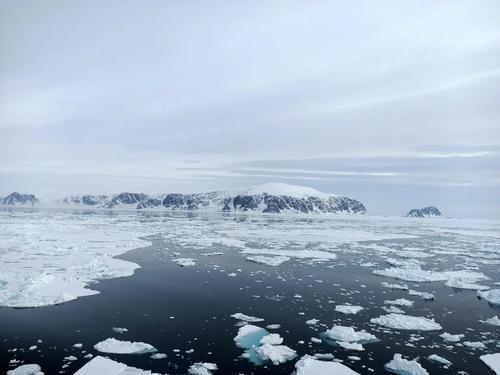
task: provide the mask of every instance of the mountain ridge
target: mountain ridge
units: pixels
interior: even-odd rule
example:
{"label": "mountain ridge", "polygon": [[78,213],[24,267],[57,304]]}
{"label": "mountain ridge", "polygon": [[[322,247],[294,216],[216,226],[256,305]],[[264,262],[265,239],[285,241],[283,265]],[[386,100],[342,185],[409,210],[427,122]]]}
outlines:
{"label": "mountain ridge", "polygon": [[366,209],[360,201],[344,196],[324,193],[309,187],[274,183],[268,183],[244,189],[238,189],[231,191],[215,191],[203,193],[178,193],[152,194],[125,192],[109,195],[94,195],[90,194],[69,196],[49,203],[41,203],[33,194],[20,194],[27,199],[15,200],[10,204],[3,203],[7,199],[3,198],[2,204],[10,206],[23,205],[29,204],[20,201],[27,201],[32,206],[40,206],[78,208],[94,208],[115,209],[120,208],[148,210],[154,209],[173,210],[206,210],[226,212],[248,212],[279,213],[289,212],[304,213],[345,213],[366,214]]}

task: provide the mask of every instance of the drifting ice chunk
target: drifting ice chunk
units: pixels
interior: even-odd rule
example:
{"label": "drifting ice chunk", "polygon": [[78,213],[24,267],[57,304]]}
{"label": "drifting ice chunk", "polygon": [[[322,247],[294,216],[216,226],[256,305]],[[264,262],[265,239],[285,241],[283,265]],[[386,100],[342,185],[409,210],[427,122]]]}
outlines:
{"label": "drifting ice chunk", "polygon": [[478,296],[485,299],[487,301],[492,304],[496,305],[500,305],[500,289],[494,289],[484,292],[478,292]]}
{"label": "drifting ice chunk", "polygon": [[343,348],[349,350],[364,351],[364,349],[362,345],[358,343],[352,343],[340,341],[338,341],[337,344],[338,345]]}
{"label": "drifting ice chunk", "polygon": [[232,314],[231,317],[235,318],[235,319],[251,323],[255,322],[259,322],[264,321],[264,319],[251,316],[240,313],[234,313],[236,314]]}
{"label": "drifting ice chunk", "polygon": [[104,353],[123,354],[138,354],[156,352],[157,350],[155,347],[149,344],[141,342],[134,342],[117,340],[113,338],[109,338],[96,344],[94,347],[97,350]]}
{"label": "drifting ice chunk", "polygon": [[308,320],[305,322],[307,325],[315,325],[319,323],[319,320],[317,319],[313,319],[315,318]]}
{"label": "drifting ice chunk", "polygon": [[287,346],[283,345],[272,345],[267,343],[255,349],[260,358],[266,361],[268,360],[272,362],[275,366],[286,362],[290,360],[295,358],[297,355],[295,351]]}
{"label": "drifting ice chunk", "polygon": [[476,341],[478,342],[472,342],[466,341],[462,344],[465,346],[475,349],[482,349],[486,348],[485,344],[482,342]]}
{"label": "drifting ice chunk", "polygon": [[410,307],[413,306],[414,302],[413,301],[402,298],[398,298],[400,299],[392,300],[388,300],[384,301],[384,305],[385,304]]}
{"label": "drifting ice chunk", "polygon": [[242,356],[257,365],[262,364],[262,358],[256,353],[256,349],[260,344],[260,340],[266,336],[270,333],[265,329],[251,324],[247,324],[247,325],[240,327],[237,336],[233,338],[235,342],[238,347],[245,349],[245,351]]}
{"label": "drifting ice chunk", "polygon": [[409,296],[410,295],[420,296],[422,299],[427,300],[434,300],[435,298],[435,296],[431,293],[418,291],[410,289],[408,292]]}
{"label": "drifting ice chunk", "polygon": [[337,258],[336,254],[324,251],[316,250],[285,250],[263,249],[255,249],[247,248],[240,253],[245,254],[268,255],[273,255],[287,257],[292,257],[304,259],[310,258],[317,259],[331,260]]}
{"label": "drifting ice chunk", "polygon": [[267,256],[262,256],[256,255],[254,256],[250,256],[246,257],[247,260],[256,263],[263,264],[271,266],[278,266],[283,263],[290,260],[290,257],[284,256],[273,256],[275,257]]}
{"label": "drifting ice chunk", "polygon": [[480,356],[480,360],[484,362],[488,367],[498,375],[500,375],[500,353],[496,353],[494,354],[489,354]]}
{"label": "drifting ice chunk", "polygon": [[427,371],[415,360],[411,360],[411,361],[403,359],[401,354],[395,354],[392,360],[385,365],[385,367],[388,371],[393,372],[400,375],[429,375]]}
{"label": "drifting ice chunk", "polygon": [[440,334],[439,336],[446,342],[458,342],[466,335],[462,334],[456,334],[454,335],[447,332]]}
{"label": "drifting ice chunk", "polygon": [[440,325],[433,320],[423,317],[419,317],[407,315],[399,314],[389,314],[383,315],[377,318],[373,318],[369,321],[372,323],[381,325],[389,328],[407,330],[420,330],[424,331],[439,330],[443,329]]}
{"label": "drifting ice chunk", "polygon": [[173,259],[172,261],[183,267],[196,265],[195,260],[191,258],[175,258],[177,259]]}
{"label": "drifting ice chunk", "polygon": [[408,290],[408,286],[406,285],[397,284],[393,284],[385,282],[381,282],[382,286],[386,288],[388,288],[400,290]]}
{"label": "drifting ice chunk", "polygon": [[481,321],[483,322],[491,325],[500,326],[500,319],[496,316],[495,316],[491,318],[486,320],[487,321]]}
{"label": "drifting ice chunk", "polygon": [[345,314],[356,314],[360,311],[364,309],[362,306],[354,305],[338,305],[335,307],[335,311]]}
{"label": "drifting ice chunk", "polygon": [[329,339],[341,342],[367,342],[377,340],[375,336],[369,333],[364,330],[360,331],[355,331],[352,327],[342,326],[333,326],[330,330],[325,331],[325,336]]}
{"label": "drifting ice chunk", "polygon": [[446,286],[458,289],[478,290],[479,291],[483,290],[487,290],[490,288],[487,286],[481,285],[467,280],[459,279],[449,279],[445,284]]}
{"label": "drifting ice chunk", "polygon": [[333,375],[331,374],[340,375],[360,375],[341,363],[335,362],[320,361],[313,357],[308,355],[304,355],[295,365],[296,371],[295,375]]}
{"label": "drifting ice chunk", "polygon": [[76,372],[74,375],[132,375],[159,375],[150,371],[138,369],[133,367],[129,367],[122,363],[114,361],[110,359],[99,356],[97,356],[90,361]]}
{"label": "drifting ice chunk", "polygon": [[7,375],[43,375],[43,372],[41,372],[41,367],[37,364],[26,364],[20,366],[15,369],[7,371]]}
{"label": "drifting ice chunk", "polygon": [[448,367],[452,365],[452,362],[442,357],[435,354],[433,354],[429,356],[426,358],[430,361],[436,362],[441,364],[445,367]]}
{"label": "drifting ice chunk", "polygon": [[189,368],[188,373],[192,375],[211,375],[214,370],[215,372],[218,368],[216,364],[212,363],[207,363],[199,362],[194,364]]}
{"label": "drifting ice chunk", "polygon": [[254,325],[248,324],[244,326],[239,328],[238,333],[234,340],[238,346],[246,349],[258,345],[260,340],[265,336],[266,336],[270,333],[263,328]]}
{"label": "drifting ice chunk", "polygon": [[113,327],[112,330],[117,333],[123,333],[128,332],[128,329],[127,328]]}

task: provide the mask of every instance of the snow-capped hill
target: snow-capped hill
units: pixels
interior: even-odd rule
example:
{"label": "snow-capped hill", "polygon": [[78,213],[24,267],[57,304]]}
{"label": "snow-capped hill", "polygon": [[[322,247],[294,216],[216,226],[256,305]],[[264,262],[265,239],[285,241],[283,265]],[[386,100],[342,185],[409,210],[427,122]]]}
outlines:
{"label": "snow-capped hill", "polygon": [[150,198],[147,194],[141,193],[134,193],[124,192],[115,196],[107,203],[105,205],[106,208],[112,208],[123,205],[137,205],[142,202],[147,200]]}
{"label": "snow-capped hill", "polygon": [[418,209],[413,209],[408,212],[406,216],[409,217],[415,217],[419,218],[430,217],[435,217],[442,216],[442,213],[436,207],[432,206],[422,208]]}
{"label": "snow-capped hill", "polygon": [[231,191],[215,191],[204,193],[173,193],[157,195],[150,195],[143,193],[137,193],[125,192],[113,195],[83,195],[71,196],[55,201],[53,205],[58,207],[79,208],[162,210],[198,210],[228,212],[234,212],[293,213],[350,213],[363,214],[367,211],[362,203],[354,199],[321,192],[312,188],[294,185],[272,183]]}
{"label": "snow-capped hill", "polygon": [[7,196],[2,199],[1,203],[4,205],[14,206],[23,205],[29,205],[33,206],[39,202],[35,195],[31,194],[22,194],[17,192],[13,192]]}
{"label": "snow-capped hill", "polygon": [[323,198],[336,197],[337,195],[322,192],[310,187],[280,183],[265,183],[248,188],[236,192],[239,194],[248,195],[256,195],[264,193],[270,195],[287,196],[297,198],[318,197]]}

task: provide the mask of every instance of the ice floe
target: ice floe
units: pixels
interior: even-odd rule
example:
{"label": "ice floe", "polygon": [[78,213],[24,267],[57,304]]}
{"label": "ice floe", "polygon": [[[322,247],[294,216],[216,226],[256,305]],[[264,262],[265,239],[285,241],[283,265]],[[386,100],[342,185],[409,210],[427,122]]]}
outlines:
{"label": "ice floe", "polygon": [[430,375],[417,361],[413,360],[407,360],[402,358],[402,354],[394,354],[393,359],[389,362],[385,364],[385,368],[389,371],[401,375]]}
{"label": "ice floe", "polygon": [[196,259],[188,258],[176,258],[172,260],[175,263],[183,267],[193,266],[196,265],[195,260]]}
{"label": "ice floe", "polygon": [[497,353],[493,354],[488,354],[480,356],[480,360],[484,362],[488,367],[498,375],[499,373],[500,375],[500,353]]}
{"label": "ice floe", "polygon": [[270,334],[267,330],[254,325],[248,324],[240,328],[237,335],[234,340],[238,347],[245,349],[242,357],[246,358],[256,365],[262,364],[268,361],[276,365],[290,360],[296,357],[296,352],[292,349],[285,345],[281,345],[283,340],[279,334]]}
{"label": "ice floe", "polygon": [[188,374],[193,375],[210,375],[219,368],[218,367],[217,365],[213,363],[201,362],[197,362],[190,366],[188,370]]}
{"label": "ice floe", "polygon": [[283,260],[286,257],[290,258],[291,257],[305,259],[303,258],[308,258],[328,260],[332,260],[337,258],[337,254],[319,250],[286,250],[264,249],[255,249],[247,248],[240,253],[245,254],[268,255],[281,256]]}
{"label": "ice floe", "polygon": [[478,292],[478,296],[484,299],[490,303],[494,305],[500,305],[500,289],[493,289],[488,291],[482,292]]}
{"label": "ice floe", "polygon": [[477,349],[482,349],[486,348],[486,345],[482,342],[478,341],[474,342],[466,341],[462,343],[464,344],[463,345],[470,348]]}
{"label": "ice floe", "polygon": [[331,328],[324,333],[326,338],[337,341],[342,342],[368,342],[377,340],[376,336],[367,332],[364,330],[359,331],[355,331],[352,327],[336,325]]}
{"label": "ice floe", "polygon": [[362,306],[356,305],[349,305],[345,304],[347,305],[338,305],[335,307],[335,311],[345,314],[356,314],[364,309]]}
{"label": "ice floe", "polygon": [[392,314],[382,315],[377,318],[373,318],[369,321],[372,323],[384,326],[389,328],[405,330],[420,330],[425,331],[440,330],[442,329],[441,325],[440,325],[433,320],[424,317],[420,317],[400,314],[390,313]]}
{"label": "ice floe", "polygon": [[493,317],[488,319],[484,321],[481,321],[481,322],[492,325],[496,326],[500,326],[500,319],[496,316]]}
{"label": "ice floe", "polygon": [[355,342],[352,343],[350,342],[337,341],[337,345],[345,349],[350,350],[360,351],[364,351],[363,345]]}
{"label": "ice floe", "polygon": [[304,355],[295,365],[296,370],[295,375],[333,375],[331,374],[340,375],[359,375],[359,374],[346,366],[338,362],[324,361],[319,360],[312,356]]}
{"label": "ice floe", "polygon": [[413,301],[402,298],[398,298],[400,299],[392,300],[385,300],[384,303],[385,304],[400,306],[404,306],[409,307],[413,306],[414,302]]}
{"label": "ice floe", "polygon": [[427,357],[428,360],[434,362],[438,363],[442,365],[446,368],[451,366],[452,364],[452,362],[436,354],[432,354]]}
{"label": "ice floe", "polygon": [[445,332],[439,335],[445,342],[454,342],[452,343],[458,342],[463,338],[466,336],[463,334],[451,334],[447,332]]}
{"label": "ice floe", "polygon": [[18,367],[12,370],[7,371],[7,375],[42,375],[45,373],[41,372],[41,367],[37,364],[26,364]]}
{"label": "ice floe", "polygon": [[486,276],[479,272],[460,270],[462,271],[448,271],[440,272],[422,269],[417,265],[407,265],[402,267],[394,267],[383,269],[373,271],[373,274],[414,282],[423,282],[446,281],[446,285],[454,288],[463,289],[484,290],[489,288],[478,284],[477,281],[490,279]]}
{"label": "ice floe", "polygon": [[242,313],[235,313],[230,316],[234,318],[236,318],[235,319],[251,323],[260,322],[264,321],[264,319],[252,316],[247,315]]}
{"label": "ice floe", "polygon": [[149,344],[142,342],[134,342],[118,340],[114,338],[109,338],[94,345],[94,347],[97,351],[105,353],[122,354],[139,354],[155,352],[158,350],[155,347]]}
{"label": "ice floe", "polygon": [[127,366],[127,365],[101,356],[97,356],[87,363],[73,375],[161,375],[150,371]]}
{"label": "ice floe", "polygon": [[411,289],[408,292],[409,296],[410,295],[418,296],[425,300],[434,300],[435,298],[434,294],[426,292],[418,291]]}
{"label": "ice floe", "polygon": [[262,256],[256,255],[254,256],[250,256],[246,257],[247,260],[256,263],[263,264],[271,266],[278,266],[283,263],[290,260],[290,257],[286,256]]}

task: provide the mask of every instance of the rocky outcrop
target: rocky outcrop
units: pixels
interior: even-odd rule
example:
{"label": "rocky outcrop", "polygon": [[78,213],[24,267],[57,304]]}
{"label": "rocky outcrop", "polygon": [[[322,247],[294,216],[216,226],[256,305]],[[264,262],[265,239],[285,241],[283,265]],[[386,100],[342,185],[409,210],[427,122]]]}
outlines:
{"label": "rocky outcrop", "polygon": [[432,206],[422,208],[418,209],[413,209],[408,212],[406,216],[409,217],[415,217],[419,218],[430,217],[435,217],[442,216],[442,213],[436,207]]}
{"label": "rocky outcrop", "polygon": [[117,206],[124,205],[137,205],[151,198],[147,194],[139,193],[135,193],[123,192],[113,197],[109,202],[105,204],[105,208],[113,208]]}
{"label": "rocky outcrop", "polygon": [[29,205],[33,206],[39,202],[35,195],[31,194],[22,194],[17,192],[13,192],[7,196],[2,199],[1,203],[4,205],[14,206],[21,205]]}

